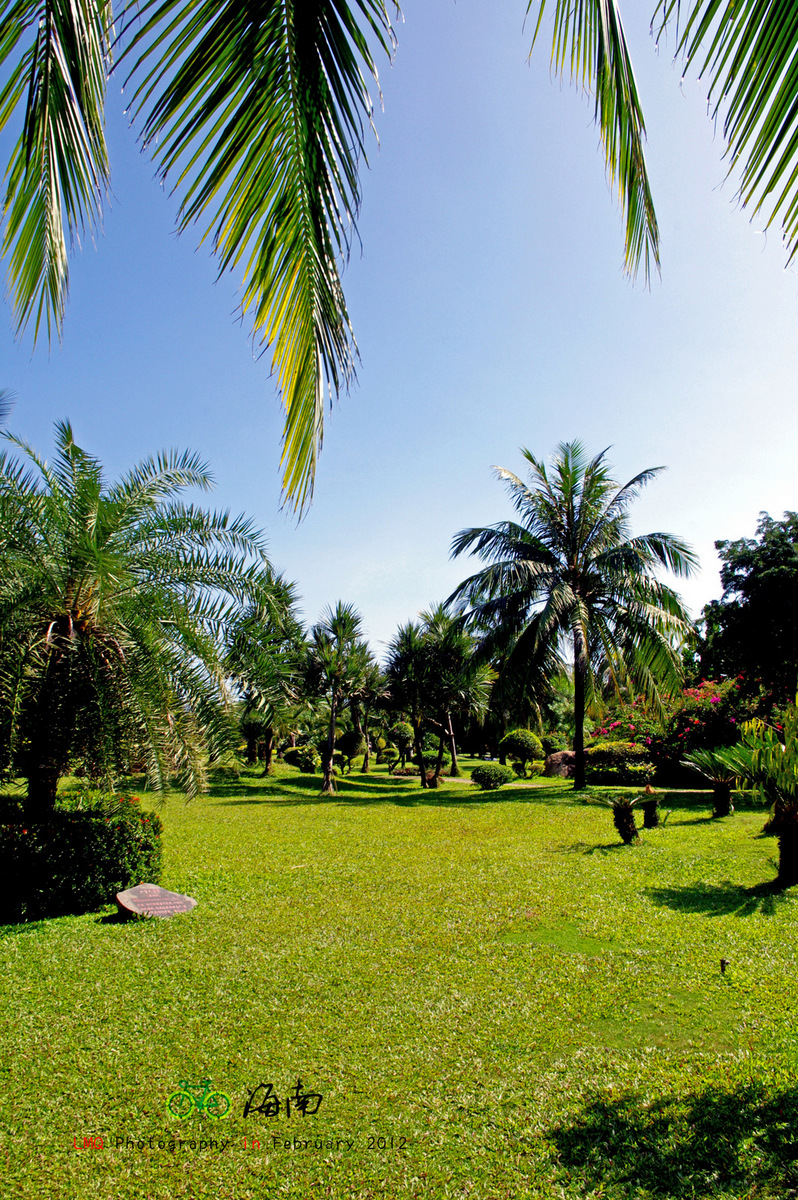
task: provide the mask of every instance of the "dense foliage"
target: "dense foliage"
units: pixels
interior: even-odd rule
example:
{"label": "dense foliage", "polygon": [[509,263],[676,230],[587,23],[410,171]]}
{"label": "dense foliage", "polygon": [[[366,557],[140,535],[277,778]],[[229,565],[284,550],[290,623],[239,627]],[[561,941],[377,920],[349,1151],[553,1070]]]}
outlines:
{"label": "dense foliage", "polygon": [[495,790],[512,781],[515,775],[512,769],[500,763],[486,762],[472,768],[471,779],[483,790]]}
{"label": "dense foliage", "polygon": [[57,424],[54,462],[48,463],[23,442],[6,434],[22,457],[0,456],[0,769],[26,777],[30,810],[45,813],[54,807],[58,778],[78,762],[93,777],[108,779],[136,764],[146,771],[150,786],[161,789],[172,776],[191,795],[204,785],[207,760],[235,742],[225,687],[225,633],[243,609],[267,609],[273,602],[272,578],[261,538],[249,520],[177,502],[186,488],[211,488],[210,472],[196,455],[172,453],[141,462],[115,484],[106,483],[100,462],[77,446],[68,423]]}
{"label": "dense foliage", "polygon": [[113,902],[116,893],[140,882],[157,882],[162,872],[162,822],[156,814],[142,810],[136,797],[122,797],[86,810],[56,809],[42,821],[31,821],[21,812],[6,811],[0,815],[0,921],[31,920],[49,916],[89,911]]}
{"label": "dense foliage", "polygon": [[775,520],[765,513],[761,514],[755,538],[716,542],[715,547],[722,561],[721,576],[724,595],[706,606],[703,613],[705,637],[700,649],[701,668],[708,676],[737,676],[746,694],[754,698],[762,712],[791,702],[795,697],[798,680],[798,623],[795,618],[798,607],[798,513],[786,512],[782,520]]}

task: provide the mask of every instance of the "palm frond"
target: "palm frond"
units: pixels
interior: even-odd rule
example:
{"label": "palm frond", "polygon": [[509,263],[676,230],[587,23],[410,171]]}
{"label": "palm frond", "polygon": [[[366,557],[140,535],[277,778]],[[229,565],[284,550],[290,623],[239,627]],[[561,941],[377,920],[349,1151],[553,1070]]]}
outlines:
{"label": "palm frond", "polygon": [[0,131],[25,103],[23,125],[8,166],[3,212],[6,224],[1,251],[9,263],[9,290],[18,333],[32,321],[34,341],[44,320],[49,335],[60,333],[68,287],[67,242],[97,228],[110,176],[104,134],[104,106],[107,71],[110,65],[108,39],[112,17],[108,0],[46,0],[42,3],[19,0],[0,9],[0,63],[6,61],[22,41],[29,43],[0,92]]}
{"label": "palm frond", "polygon": [[339,277],[339,267],[348,255],[360,201],[358,166],[365,153],[365,130],[372,122],[372,104],[366,79],[378,80],[371,43],[392,54],[391,22],[382,0],[354,0],[351,6],[333,1],[261,0],[254,7],[235,0],[208,0],[189,8],[179,0],[149,0],[126,22],[124,55],[136,80],[133,113],[143,118],[141,139],[152,150],[163,179],[174,176],[181,230],[198,221],[218,258],[220,274],[230,270],[242,272],[242,314],[251,314],[255,341],[269,348],[286,415],[282,458],[285,499],[300,511],[312,496],[316,459],[322,442],[325,401],[351,385],[357,353]]}
{"label": "palm frond", "polygon": [[[554,27],[552,61],[555,72],[564,73],[568,67],[573,81],[595,96],[595,115],[604,149],[610,180],[617,190],[625,221],[625,262],[627,271],[634,277],[642,265],[646,282],[650,279],[651,267],[659,268],[659,234],[644,155],[645,123],[618,6],[614,0],[554,0]],[[539,9],[533,44],[539,34],[545,8],[545,0],[529,0],[528,12]]]}
{"label": "palm frond", "polygon": [[[741,171],[739,194],[742,205],[752,207],[752,216],[765,211],[767,228],[779,217],[790,262],[798,249],[798,80],[798,11],[793,5],[767,0],[743,0],[742,5],[719,0],[700,0],[692,5],[678,44],[687,61],[686,69],[697,62],[700,75],[709,77],[708,99],[713,117],[723,116],[723,132],[728,144],[729,172]],[[665,0],[662,6],[662,27],[679,14],[679,0]]]}

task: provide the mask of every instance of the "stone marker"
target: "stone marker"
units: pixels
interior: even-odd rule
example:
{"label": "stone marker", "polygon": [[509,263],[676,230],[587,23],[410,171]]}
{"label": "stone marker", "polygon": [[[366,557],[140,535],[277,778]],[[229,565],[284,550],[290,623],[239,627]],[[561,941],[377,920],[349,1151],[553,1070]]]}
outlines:
{"label": "stone marker", "polygon": [[133,914],[169,918],[177,913],[188,912],[196,906],[197,901],[186,895],[173,892],[150,883],[142,883],[134,887],[116,894],[116,900],[121,915]]}

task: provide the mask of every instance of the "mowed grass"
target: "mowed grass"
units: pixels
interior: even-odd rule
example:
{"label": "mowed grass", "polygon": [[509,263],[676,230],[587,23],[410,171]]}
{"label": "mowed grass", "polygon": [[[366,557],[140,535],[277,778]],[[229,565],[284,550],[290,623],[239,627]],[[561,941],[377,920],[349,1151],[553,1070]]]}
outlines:
{"label": "mowed grass", "polygon": [[[775,876],[775,840],[759,836],[764,814],[751,808],[712,822],[709,792],[673,796],[667,823],[634,848],[619,844],[609,809],[580,803],[568,786],[547,781],[482,794],[461,780],[425,794],[416,781],[352,774],[334,799],[318,797],[319,780],[286,768],[275,780],[219,778],[208,795],[188,806],[175,795],[165,804],[165,886],[197,898],[196,910],[168,921],[116,922],[113,910],[0,929],[3,989],[0,1108],[2,1196],[41,1200],[122,1200],[422,1197],[479,1200],[526,1197],[578,1200],[665,1197],[779,1198],[798,1194],[797,897],[749,890]],[[165,1107],[181,1080],[205,1080],[232,1098],[231,1116],[217,1122],[197,1113],[180,1122]],[[298,1081],[323,1099],[316,1115],[242,1113],[250,1090],[267,1083],[283,1103]]]}

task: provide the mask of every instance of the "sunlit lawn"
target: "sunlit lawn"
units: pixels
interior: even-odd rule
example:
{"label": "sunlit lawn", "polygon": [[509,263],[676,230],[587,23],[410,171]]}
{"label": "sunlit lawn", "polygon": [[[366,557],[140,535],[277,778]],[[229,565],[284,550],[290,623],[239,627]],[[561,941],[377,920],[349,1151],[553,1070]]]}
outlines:
{"label": "sunlit lawn", "polygon": [[[668,822],[631,849],[620,846],[609,809],[578,803],[568,785],[546,782],[482,794],[462,780],[425,794],[415,781],[354,774],[341,781],[337,798],[319,798],[319,780],[285,768],[278,778],[263,782],[254,771],[215,783],[211,793],[188,807],[175,795],[165,805],[165,886],[195,896],[199,907],[170,921],[116,922],[114,910],[0,929],[3,966],[2,1195],[37,1200],[116,1200],[425,1197],[513,1198],[782,1197],[798,1194],[796,898],[746,890],[774,877],[775,841],[759,836],[764,814],[751,808],[712,822],[709,792],[674,796]],[[207,1080],[232,1099],[231,1116],[216,1122],[196,1112],[183,1122],[170,1116],[165,1105],[182,1080]],[[270,1083],[282,1106],[278,1115],[243,1111],[249,1090]],[[286,1114],[284,1100],[300,1078],[303,1090],[323,1097],[315,1115]]]}

